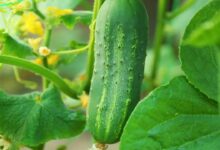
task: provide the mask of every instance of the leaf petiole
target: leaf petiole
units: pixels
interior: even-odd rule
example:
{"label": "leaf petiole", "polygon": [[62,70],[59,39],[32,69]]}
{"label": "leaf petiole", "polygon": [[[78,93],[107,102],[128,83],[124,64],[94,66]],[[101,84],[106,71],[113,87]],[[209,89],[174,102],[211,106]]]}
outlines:
{"label": "leaf petiole", "polygon": [[37,83],[30,81],[22,79],[21,79],[18,69],[15,67],[13,67],[13,69],[16,81],[19,82],[19,83],[24,85],[25,87],[33,90],[37,88]]}

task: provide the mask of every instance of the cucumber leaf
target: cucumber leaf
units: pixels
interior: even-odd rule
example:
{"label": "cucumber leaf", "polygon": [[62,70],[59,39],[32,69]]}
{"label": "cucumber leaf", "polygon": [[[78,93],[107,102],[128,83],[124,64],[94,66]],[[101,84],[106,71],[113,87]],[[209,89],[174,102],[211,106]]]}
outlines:
{"label": "cucumber leaf", "polygon": [[190,84],[188,82],[185,77],[182,76],[174,78],[168,85],[159,88],[155,90],[148,96],[144,100],[140,102],[132,113],[124,129],[121,139],[120,150],[137,150],[141,148],[143,150],[159,150],[163,149],[172,150],[182,149],[187,150],[205,150],[204,143],[211,147],[214,150],[219,150],[219,141],[215,139],[220,139],[220,117],[218,114],[218,105],[215,101],[210,99],[196,89]]}
{"label": "cucumber leaf", "polygon": [[[214,0],[202,9],[195,15],[186,29],[180,49],[180,57],[182,64],[182,69],[185,73],[188,78],[193,85],[209,97],[215,100],[220,102],[220,95],[219,97],[220,91],[220,83],[219,76],[220,64],[218,60],[220,60],[220,47],[214,42],[217,41],[213,39],[214,33],[219,35],[218,29],[216,31],[214,28],[218,28],[220,27],[214,27],[212,30],[214,31],[205,31],[197,36],[202,40],[197,42],[195,41],[195,45],[190,43],[185,42],[193,36],[193,34],[197,34],[198,30],[204,30],[198,28],[203,28],[204,24],[211,21],[214,25],[213,16],[219,16],[220,10],[220,0]],[[215,43],[209,43],[210,40]]]}
{"label": "cucumber leaf", "polygon": [[24,145],[29,146],[36,146],[44,143],[50,140],[55,139],[66,138],[70,137],[75,136],[81,133],[84,128],[85,124],[85,118],[83,114],[79,112],[68,110],[63,103],[59,92],[55,87],[51,87],[42,94],[36,92],[28,94],[22,95],[12,96],[0,91],[0,134],[14,142]]}
{"label": "cucumber leaf", "polygon": [[[220,42],[220,27],[219,29],[220,23],[220,3],[219,1],[215,1],[215,2],[210,3],[207,9],[209,9],[209,12],[211,11],[215,11],[209,14],[209,18],[206,20],[204,22],[203,20],[201,25],[193,29],[190,33],[190,34],[184,42],[187,44],[196,46],[200,47],[204,46],[208,46],[218,44],[219,46]],[[203,12],[199,12],[201,13]],[[201,15],[203,14],[199,14]]]}
{"label": "cucumber leaf", "polygon": [[28,45],[21,41],[16,39],[7,33],[3,32],[5,31],[0,31],[0,45],[2,45],[1,50],[2,50],[2,54],[6,55],[17,56],[15,57],[25,58],[29,56],[34,56],[32,48],[28,46]]}

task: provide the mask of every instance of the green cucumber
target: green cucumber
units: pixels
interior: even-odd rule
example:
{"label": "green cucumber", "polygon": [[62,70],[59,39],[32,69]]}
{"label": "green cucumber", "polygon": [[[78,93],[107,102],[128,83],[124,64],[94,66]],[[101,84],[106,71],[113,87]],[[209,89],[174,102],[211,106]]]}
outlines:
{"label": "green cucumber", "polygon": [[141,84],[143,77],[146,52],[148,37],[148,19],[146,10],[140,0],[106,0],[103,4],[98,14],[96,22],[95,41],[95,61],[90,93],[90,99],[88,111],[88,127],[95,140],[100,143],[109,144],[119,141],[124,126],[130,114],[139,100],[140,90]]}

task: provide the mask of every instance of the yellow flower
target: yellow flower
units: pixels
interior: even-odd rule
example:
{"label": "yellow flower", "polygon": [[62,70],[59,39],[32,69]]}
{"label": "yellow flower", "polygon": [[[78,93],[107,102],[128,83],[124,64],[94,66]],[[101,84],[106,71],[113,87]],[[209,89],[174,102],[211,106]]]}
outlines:
{"label": "yellow flower", "polygon": [[51,50],[49,48],[45,47],[40,47],[39,50],[39,54],[42,56],[47,56],[51,54]]}
{"label": "yellow flower", "polygon": [[82,104],[82,107],[85,108],[88,106],[89,99],[89,95],[87,95],[84,91],[83,94],[80,96],[79,97]]}
{"label": "yellow flower", "polygon": [[40,58],[35,58],[37,59],[33,60],[33,63],[40,65],[44,64],[43,63],[42,59]]}
{"label": "yellow flower", "polygon": [[43,38],[31,38],[27,40],[29,41],[28,42],[31,47],[35,50],[37,50],[40,46],[42,39]]}
{"label": "yellow flower", "polygon": [[48,59],[48,63],[49,65],[53,65],[57,63],[59,59],[59,56],[57,55],[50,55]]}
{"label": "yellow flower", "polygon": [[20,29],[23,33],[28,34],[28,33],[33,34],[40,36],[42,36],[44,33],[44,29],[42,23],[40,21],[39,17],[35,14],[32,12],[27,12],[29,13],[24,13],[21,18],[20,23]]}
{"label": "yellow flower", "polygon": [[60,9],[56,7],[50,6],[52,7],[48,7],[47,10],[48,16],[53,17],[60,17],[66,15],[74,13],[73,12],[73,10],[69,9]]}

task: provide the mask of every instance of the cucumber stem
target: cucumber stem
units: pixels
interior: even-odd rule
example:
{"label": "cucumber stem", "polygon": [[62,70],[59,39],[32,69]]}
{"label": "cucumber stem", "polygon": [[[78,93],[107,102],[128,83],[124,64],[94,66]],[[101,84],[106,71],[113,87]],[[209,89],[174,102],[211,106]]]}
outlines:
{"label": "cucumber stem", "polygon": [[93,71],[94,65],[94,46],[95,34],[94,36],[95,32],[95,21],[98,14],[100,8],[104,0],[96,0],[94,1],[93,14],[92,21],[90,27],[90,36],[89,41],[88,56],[86,72],[86,81],[85,79],[83,90],[84,90],[88,93],[89,93],[90,85]]}
{"label": "cucumber stem", "polygon": [[96,143],[95,146],[97,149],[98,150],[107,150],[108,146],[105,144],[100,143]]}

